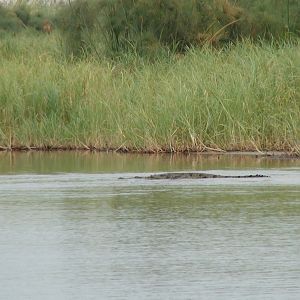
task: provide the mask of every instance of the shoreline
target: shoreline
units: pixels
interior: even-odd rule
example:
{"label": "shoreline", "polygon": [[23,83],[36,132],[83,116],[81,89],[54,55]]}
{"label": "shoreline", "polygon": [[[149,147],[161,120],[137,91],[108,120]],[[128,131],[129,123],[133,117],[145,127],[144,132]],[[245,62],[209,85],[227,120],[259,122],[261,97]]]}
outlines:
{"label": "shoreline", "polygon": [[189,150],[188,149],[179,151],[162,150],[158,151],[143,149],[142,150],[130,149],[124,147],[114,148],[106,148],[84,147],[18,147],[0,147],[0,153],[4,153],[37,152],[79,152],[102,153],[108,153],[129,154],[152,155],[162,155],[166,154],[175,155],[192,155],[215,156],[249,156],[259,158],[268,157],[266,158],[289,159],[300,159],[300,153],[296,152],[272,150],[262,151],[244,150],[238,151],[240,150],[219,151],[221,150],[205,150],[201,151]]}

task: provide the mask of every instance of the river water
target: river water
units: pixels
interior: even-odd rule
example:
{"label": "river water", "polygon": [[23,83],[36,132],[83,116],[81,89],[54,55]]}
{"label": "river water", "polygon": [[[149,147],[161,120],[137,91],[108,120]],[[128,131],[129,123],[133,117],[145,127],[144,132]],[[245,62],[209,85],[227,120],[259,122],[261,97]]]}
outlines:
{"label": "river water", "polygon": [[[300,160],[291,160],[234,156],[170,156],[73,153],[0,153],[0,299],[58,299],[240,299],[300,299]],[[162,171],[203,171],[219,174],[268,174],[270,178],[233,179],[171,180],[117,179]]]}

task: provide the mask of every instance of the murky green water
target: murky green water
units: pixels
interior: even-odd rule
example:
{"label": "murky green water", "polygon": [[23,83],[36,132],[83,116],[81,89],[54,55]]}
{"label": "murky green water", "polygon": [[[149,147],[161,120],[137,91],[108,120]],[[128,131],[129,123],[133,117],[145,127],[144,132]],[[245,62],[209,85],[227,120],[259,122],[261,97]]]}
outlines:
{"label": "murky green water", "polygon": [[[162,156],[73,153],[30,153],[18,154],[0,153],[0,299],[79,299],[296,299],[300,299],[300,161],[245,157]],[[161,171],[178,171],[198,170],[221,174],[267,174],[271,178],[245,179],[172,180],[152,181],[131,179],[119,180],[119,176]]]}

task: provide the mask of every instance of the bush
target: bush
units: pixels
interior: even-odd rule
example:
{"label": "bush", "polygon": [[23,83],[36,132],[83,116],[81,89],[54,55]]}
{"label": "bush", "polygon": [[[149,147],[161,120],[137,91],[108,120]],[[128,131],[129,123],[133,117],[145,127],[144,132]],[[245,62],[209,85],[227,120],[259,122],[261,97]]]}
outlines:
{"label": "bush", "polygon": [[64,38],[64,43],[67,53],[72,55],[79,56],[84,53],[91,48],[92,40],[91,42],[90,36],[95,28],[96,18],[95,5],[95,1],[77,0],[69,4],[63,5],[57,17],[58,21],[58,25],[63,33]]}
{"label": "bush", "polygon": [[19,2],[21,3],[15,7],[14,11],[17,16],[22,22],[26,27],[32,28],[38,31],[42,31],[44,22],[47,21],[53,24],[52,20],[53,18],[51,15],[51,7],[47,7],[42,5],[33,5],[29,6],[28,4],[24,4],[23,2]]}
{"label": "bush", "polygon": [[246,0],[236,0],[236,3],[244,8],[251,17],[253,29],[253,33],[254,33],[256,37],[265,38],[280,38],[288,33],[292,33],[298,35],[300,34],[300,4],[299,0],[254,0],[250,1]]}
{"label": "bush", "polygon": [[16,16],[22,21],[25,26],[28,26],[30,19],[30,10],[28,6],[22,3],[16,7],[14,13],[15,11]]}
{"label": "bush", "polygon": [[[256,0],[251,1],[237,0],[234,5],[228,0],[151,0],[94,0],[90,1],[84,0],[76,0],[69,5],[64,5],[59,17],[67,51],[75,55],[80,55],[91,50],[100,51],[101,45],[107,53],[113,54],[127,52],[143,54],[153,53],[163,48],[176,52],[183,52],[192,47],[209,43],[217,46],[225,41],[234,42],[242,38],[262,39],[280,37],[289,31],[299,32],[299,25],[300,8],[297,8],[295,0],[285,0],[281,1],[269,0],[264,1]],[[277,10],[281,11],[282,17],[272,11],[274,1],[278,4]],[[289,1],[291,13],[287,15],[286,1]]]}
{"label": "bush", "polygon": [[43,30],[43,24],[47,21],[53,25],[56,20],[52,7],[48,7],[40,5],[29,5],[21,1],[20,3],[14,6],[5,6],[0,4],[0,30],[4,31],[13,32],[17,32],[24,28],[31,28],[39,31]]}
{"label": "bush", "polygon": [[213,21],[214,16],[211,7],[201,0],[162,0],[158,1],[132,0],[96,0],[92,1],[78,0],[64,7],[60,15],[62,31],[65,37],[66,45],[67,49],[75,55],[90,50],[99,41],[103,42],[105,50],[112,53],[125,52],[131,51],[145,54],[159,49],[165,47],[174,51],[184,51],[191,46],[199,42],[199,33],[206,32]]}
{"label": "bush", "polygon": [[22,23],[15,13],[4,6],[0,4],[0,31],[8,31],[17,32],[22,29]]}
{"label": "bush", "polygon": [[117,51],[130,49],[132,47],[139,52],[154,48],[159,45],[164,46],[176,51],[183,51],[191,46],[196,42],[198,34],[206,31],[213,19],[213,15],[209,7],[203,1],[185,0],[187,1],[178,0],[144,1],[124,0],[126,1],[103,1],[102,11],[104,8],[106,17],[105,24],[105,32],[108,36],[107,37],[112,43],[111,48]]}

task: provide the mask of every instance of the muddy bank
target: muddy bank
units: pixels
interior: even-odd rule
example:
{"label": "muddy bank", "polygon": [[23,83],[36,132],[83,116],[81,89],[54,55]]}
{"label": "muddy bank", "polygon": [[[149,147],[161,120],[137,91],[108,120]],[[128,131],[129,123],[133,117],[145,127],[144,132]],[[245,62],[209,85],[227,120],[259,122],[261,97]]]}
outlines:
{"label": "muddy bank", "polygon": [[266,157],[280,159],[300,159],[300,152],[296,151],[251,151],[253,150],[245,151],[215,151],[211,150],[197,151],[184,150],[178,151],[171,151],[167,149],[164,149],[157,151],[149,149],[131,149],[126,147],[112,148],[100,148],[85,146],[81,147],[65,146],[56,147],[48,146],[35,147],[33,146],[12,146],[10,147],[0,146],[0,152],[69,152],[67,151],[74,152],[76,151],[81,152],[101,152],[137,154],[166,154],[205,155],[224,156],[228,155],[245,156],[252,156],[259,158]]}

